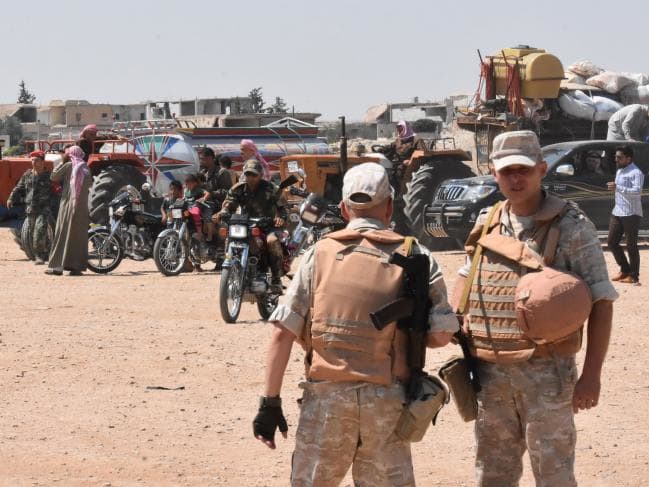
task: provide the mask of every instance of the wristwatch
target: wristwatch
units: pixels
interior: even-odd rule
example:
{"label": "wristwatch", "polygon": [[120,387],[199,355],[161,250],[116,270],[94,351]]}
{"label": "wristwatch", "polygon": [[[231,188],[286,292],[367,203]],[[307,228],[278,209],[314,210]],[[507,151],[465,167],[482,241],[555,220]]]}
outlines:
{"label": "wristwatch", "polygon": [[281,407],[281,400],[280,396],[263,396],[261,397],[260,398],[260,408],[265,407]]}

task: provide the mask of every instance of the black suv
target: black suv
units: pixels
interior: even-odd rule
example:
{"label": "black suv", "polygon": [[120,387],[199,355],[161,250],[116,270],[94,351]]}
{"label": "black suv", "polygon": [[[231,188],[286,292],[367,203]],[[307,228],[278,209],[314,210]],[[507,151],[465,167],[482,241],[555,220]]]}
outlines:
{"label": "black suv", "polygon": [[[559,196],[575,201],[594,223],[601,235],[607,233],[610,215],[614,205],[614,191],[607,190],[606,183],[615,179],[616,167],[614,158],[616,149],[624,142],[596,140],[567,142],[550,145],[543,148],[544,158],[548,165],[548,171],[542,183],[543,188]],[[434,237],[450,237],[462,245],[472,228],[481,209],[487,207],[504,198],[491,175],[470,178],[447,180],[440,185],[435,193],[433,202],[425,208],[424,222],[427,233]],[[632,142],[635,163],[646,175],[649,170],[649,143]],[[644,183],[642,204],[644,217],[641,221],[640,234],[646,237],[649,233],[649,176]]]}

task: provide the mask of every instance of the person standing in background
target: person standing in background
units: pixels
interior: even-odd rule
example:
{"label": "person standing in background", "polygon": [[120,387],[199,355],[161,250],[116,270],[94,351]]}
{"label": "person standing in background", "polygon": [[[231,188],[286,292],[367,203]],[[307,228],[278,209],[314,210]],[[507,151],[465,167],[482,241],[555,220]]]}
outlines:
{"label": "person standing in background", "polygon": [[[615,181],[608,183],[608,190],[615,190],[615,203],[609,223],[608,245],[621,271],[611,280],[640,286],[639,277],[640,256],[637,245],[640,222],[643,215],[641,198],[644,181],[644,174],[633,162],[633,150],[629,145],[617,148],[615,158],[617,169]],[[620,244],[623,235],[626,235],[626,247],[628,255],[628,260]]]}

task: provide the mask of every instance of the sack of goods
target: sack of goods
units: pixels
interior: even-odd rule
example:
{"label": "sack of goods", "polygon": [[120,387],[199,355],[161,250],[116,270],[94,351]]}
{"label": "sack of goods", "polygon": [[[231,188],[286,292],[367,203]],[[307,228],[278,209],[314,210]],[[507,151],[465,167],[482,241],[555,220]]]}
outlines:
{"label": "sack of goods", "polygon": [[622,101],[625,105],[636,104],[642,104],[649,105],[649,85],[641,86],[634,86],[630,85],[623,89],[620,95]]}
{"label": "sack of goods", "polygon": [[590,290],[584,280],[569,272],[548,267],[544,267],[541,271],[527,273],[520,280],[516,289],[516,308],[517,324],[529,339],[538,344],[552,343],[565,338],[578,331],[589,317],[592,307],[592,296]]}
{"label": "sack of goods", "polygon": [[582,60],[584,61],[579,61],[569,66],[568,71],[577,75],[585,78],[589,78],[598,74],[604,71],[604,70],[590,61],[586,60]]}
{"label": "sack of goods", "polygon": [[637,81],[631,77],[628,76],[628,73],[618,73],[610,71],[607,71],[587,79],[586,84],[600,88],[612,94],[616,94],[618,93],[627,86],[632,85],[637,85]]}
{"label": "sack of goods", "polygon": [[617,111],[623,107],[623,105],[609,98],[598,96],[590,97],[580,90],[562,94],[559,98],[559,105],[563,112],[573,117],[591,121],[607,121]]}

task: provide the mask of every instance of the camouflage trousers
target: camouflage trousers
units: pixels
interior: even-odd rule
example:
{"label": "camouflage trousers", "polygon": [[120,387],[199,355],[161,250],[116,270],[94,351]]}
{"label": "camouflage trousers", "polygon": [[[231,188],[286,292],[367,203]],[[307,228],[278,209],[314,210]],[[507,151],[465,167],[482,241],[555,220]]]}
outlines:
{"label": "camouflage trousers", "polygon": [[282,265],[283,259],[283,251],[281,243],[278,237],[277,232],[273,231],[268,234],[266,238],[266,243],[268,255],[269,263],[273,277],[281,277],[283,273]]}
{"label": "camouflage trousers", "polygon": [[291,482],[292,487],[331,486],[339,485],[351,466],[355,487],[415,486],[410,448],[410,444],[400,440],[392,433],[401,413],[404,397],[403,386],[396,384],[385,386],[363,383],[302,382],[299,386],[304,389],[299,422],[296,434],[296,448],[293,456]]}
{"label": "camouflage trousers", "polygon": [[577,373],[574,357],[534,358],[526,362],[503,365],[494,364],[481,361],[479,365],[482,390],[478,395],[478,415],[475,426],[476,444],[476,467],[477,485],[484,487],[504,487],[517,486],[523,471],[522,458],[526,448],[529,452],[532,468],[537,487],[571,487],[577,485],[574,474],[576,433],[572,408],[572,399]]}
{"label": "camouflage trousers", "polygon": [[29,218],[32,218],[34,222],[32,229],[32,248],[36,256],[44,260],[48,259],[49,248],[48,243],[48,226],[49,214],[39,214],[37,215],[30,215]]}

